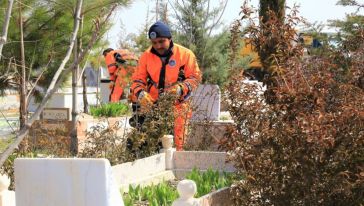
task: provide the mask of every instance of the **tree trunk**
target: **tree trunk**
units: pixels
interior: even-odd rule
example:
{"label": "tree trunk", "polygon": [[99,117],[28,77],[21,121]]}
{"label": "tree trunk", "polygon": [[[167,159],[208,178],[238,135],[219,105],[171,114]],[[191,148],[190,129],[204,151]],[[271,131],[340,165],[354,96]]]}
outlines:
{"label": "tree trunk", "polygon": [[[83,109],[84,113],[88,113],[88,106],[87,93],[87,89],[86,78],[85,69],[87,62],[86,62],[81,74],[79,75],[82,75],[82,79],[83,93],[83,103],[84,107]],[[80,36],[84,35],[83,34],[83,16],[81,17],[80,28],[81,26],[80,32]],[[82,38],[80,38],[79,41],[79,50],[82,51]]]}
{"label": "tree trunk", "polygon": [[[78,78],[79,64],[76,64],[72,71],[72,127],[70,135],[71,141],[70,149],[72,156],[76,156],[78,152],[78,145],[77,130],[77,126],[78,106]],[[76,38],[74,48],[74,62],[77,62],[78,56],[78,39],[76,34]],[[76,12],[75,13],[75,18],[77,18],[76,16]],[[75,12],[76,10],[77,8],[76,7]]]}
{"label": "tree trunk", "polygon": [[96,79],[97,81],[96,94],[96,106],[99,106],[101,102],[100,100],[101,98],[99,93],[99,89],[101,85],[100,79],[101,73],[101,68],[99,64],[98,65],[97,71],[97,75]]}
{"label": "tree trunk", "polygon": [[280,21],[282,22],[284,21],[285,13],[285,4],[286,0],[260,0],[260,3],[259,16],[262,17],[262,21],[263,23],[267,23],[269,19],[269,15],[268,12],[269,10],[273,11]]}
{"label": "tree trunk", "polygon": [[83,92],[83,97],[84,109],[84,113],[88,113],[88,107],[87,92],[86,75],[84,71],[82,75]]}
{"label": "tree trunk", "polygon": [[8,2],[8,6],[6,11],[6,15],[5,15],[3,27],[2,31],[2,35],[0,39],[0,59],[1,61],[3,45],[6,43],[7,39],[8,28],[11,15],[12,8],[13,4],[13,0],[9,0]]}
{"label": "tree trunk", "polygon": [[[261,28],[263,31],[263,35],[266,36],[271,36],[270,23],[270,21],[269,21],[271,17],[269,11],[272,11],[273,13],[283,25],[284,21],[285,11],[285,0],[260,0],[260,7],[259,12]],[[272,57],[276,52],[277,39],[273,38],[270,38],[270,41],[266,41],[265,45],[261,45],[261,47],[260,51],[258,51],[264,71],[265,71],[269,74],[271,74],[270,68],[272,64]]]}
{"label": "tree trunk", "polygon": [[20,102],[19,117],[20,129],[24,127],[26,123],[27,117],[27,98],[26,100],[27,94],[27,88],[25,59],[24,44],[23,26],[22,9],[22,4],[20,0],[18,1],[19,11],[19,19],[20,39],[20,45],[21,67],[20,88],[19,90]]}
{"label": "tree trunk", "polygon": [[[265,77],[263,79],[264,84],[268,87],[264,94],[267,103],[271,104],[275,102],[276,97],[274,91],[278,84],[272,66],[274,61],[274,57],[277,53],[277,46],[281,35],[273,34],[271,30],[272,24],[277,24],[284,25],[285,9],[285,0],[260,0],[260,8],[259,12],[260,22],[260,28],[264,37],[270,37],[269,41],[265,41],[264,45],[260,45],[260,49],[258,51],[259,56],[261,61],[263,73]],[[278,22],[271,21],[272,16],[273,14],[277,18]],[[279,33],[280,32],[284,32],[282,29]]]}

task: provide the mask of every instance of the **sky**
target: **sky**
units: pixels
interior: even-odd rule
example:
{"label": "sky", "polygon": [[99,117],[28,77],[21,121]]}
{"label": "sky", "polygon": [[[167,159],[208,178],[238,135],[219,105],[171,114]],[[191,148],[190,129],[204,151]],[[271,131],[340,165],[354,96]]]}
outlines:
{"label": "sky", "polygon": [[[119,9],[115,14],[113,18],[114,25],[106,36],[110,43],[110,47],[116,48],[117,43],[120,35],[125,35],[129,33],[139,33],[146,19],[148,6],[150,10],[154,9],[155,0],[135,0],[130,7]],[[300,11],[299,15],[305,18],[311,23],[317,23],[324,24],[331,19],[343,19],[345,15],[356,11],[356,9],[352,7],[345,7],[336,5],[337,0],[286,0],[287,6],[292,7],[295,3],[300,5],[299,11]],[[228,0],[227,8],[222,18],[224,25],[228,26],[239,17],[240,8],[244,1],[245,0]],[[257,8],[259,0],[251,0],[250,4]],[[123,22],[126,31],[121,31],[121,22]],[[227,1],[225,0],[210,0],[216,4],[220,1]],[[359,13],[364,14],[363,9]],[[115,42],[111,40],[115,38]]]}

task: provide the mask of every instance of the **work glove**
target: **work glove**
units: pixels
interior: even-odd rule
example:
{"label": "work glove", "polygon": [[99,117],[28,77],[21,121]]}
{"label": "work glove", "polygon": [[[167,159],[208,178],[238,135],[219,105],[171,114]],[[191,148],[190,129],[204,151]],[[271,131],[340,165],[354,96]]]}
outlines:
{"label": "work glove", "polygon": [[122,58],[121,54],[117,53],[114,54],[115,61],[121,64],[125,63],[126,61]]}
{"label": "work glove", "polygon": [[167,89],[166,88],[166,93],[179,97],[182,96],[183,92],[182,85],[180,84],[176,84],[172,86]]}
{"label": "work glove", "polygon": [[149,111],[150,111],[150,110],[154,103],[154,100],[148,92],[142,91],[141,91],[138,96],[138,100],[140,107],[140,111],[141,113],[145,113]]}

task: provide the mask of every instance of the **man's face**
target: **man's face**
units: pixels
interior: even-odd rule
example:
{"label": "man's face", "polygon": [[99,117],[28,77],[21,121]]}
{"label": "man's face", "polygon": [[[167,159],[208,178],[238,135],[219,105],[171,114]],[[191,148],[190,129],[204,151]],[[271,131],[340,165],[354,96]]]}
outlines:
{"label": "man's face", "polygon": [[165,54],[165,52],[169,49],[170,45],[171,39],[166,38],[162,37],[157,37],[159,38],[151,39],[152,47],[161,55]]}

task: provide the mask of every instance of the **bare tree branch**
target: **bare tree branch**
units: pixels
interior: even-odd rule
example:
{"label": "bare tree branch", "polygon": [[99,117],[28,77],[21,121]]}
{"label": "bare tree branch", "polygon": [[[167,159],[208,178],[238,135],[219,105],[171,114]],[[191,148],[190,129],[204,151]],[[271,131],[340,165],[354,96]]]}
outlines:
{"label": "bare tree branch", "polygon": [[170,1],[171,0],[168,0],[168,2],[171,6],[178,20],[181,25],[183,30],[187,33],[189,31],[187,31],[185,26],[180,16],[179,16],[177,11],[173,5]]}
{"label": "bare tree branch", "polygon": [[81,72],[80,72],[77,80],[77,84],[78,86],[81,82],[82,78],[82,76],[86,68],[88,63],[88,59],[89,55],[88,54],[85,62],[85,63],[82,68]]}
{"label": "bare tree branch", "polygon": [[206,28],[206,25],[209,18],[210,4],[210,0],[208,0],[208,6],[207,4],[206,14],[203,25],[204,25],[204,28]]}
{"label": "bare tree branch", "polygon": [[[46,70],[46,66],[42,71],[37,78],[35,82],[32,86],[32,87],[28,93],[27,98],[29,100],[30,96],[33,92],[38,83],[38,82]],[[29,105],[29,101],[28,102]]]}
{"label": "bare tree branch", "polygon": [[0,59],[1,61],[3,45],[6,43],[7,39],[8,28],[11,15],[11,12],[13,4],[13,0],[8,0],[8,6],[6,11],[6,15],[4,21],[2,32],[2,36],[0,38]]}
{"label": "bare tree branch", "polygon": [[[0,159],[0,167],[2,166],[8,157],[18,146],[26,135],[27,135],[31,126],[38,117],[43,110],[47,102],[60,86],[65,78],[66,78],[68,73],[82,61],[85,56],[95,43],[100,37],[100,31],[108,21],[111,15],[114,11],[118,5],[114,5],[109,11],[109,12],[101,24],[97,18],[94,23],[95,29],[87,47],[82,51],[78,57],[78,60],[74,62],[69,68],[65,69],[63,68],[69,59],[73,49],[74,42],[77,36],[78,29],[79,23],[75,24],[71,42],[65,58],[59,68],[56,74],[53,78],[52,82],[48,89],[46,94],[41,103],[31,117],[24,128],[19,131],[14,142],[1,154]],[[80,13],[80,8],[77,12],[77,21],[79,21]],[[78,2],[82,2],[82,0],[78,0]],[[64,71],[60,77],[60,75],[63,70]]]}
{"label": "bare tree branch", "polygon": [[0,161],[0,165],[2,166],[6,160],[19,145],[24,138],[28,133],[31,126],[38,117],[43,110],[46,105],[47,102],[53,94],[58,88],[61,82],[62,81],[58,81],[59,78],[66,64],[70,58],[79,27],[79,23],[80,13],[82,5],[82,0],[78,0],[77,3],[76,12],[73,31],[71,41],[67,52],[65,57],[62,62],[53,78],[51,84],[50,84],[46,94],[41,103],[38,107],[35,112],[31,117],[26,123],[24,127],[19,131],[14,142],[1,154]]}
{"label": "bare tree branch", "polygon": [[214,28],[217,24],[219,24],[220,21],[225,11],[228,1],[229,0],[226,0],[225,4],[222,11],[221,12],[221,13],[218,19],[214,22],[212,24],[210,27],[210,30],[208,36],[211,36],[211,33]]}

